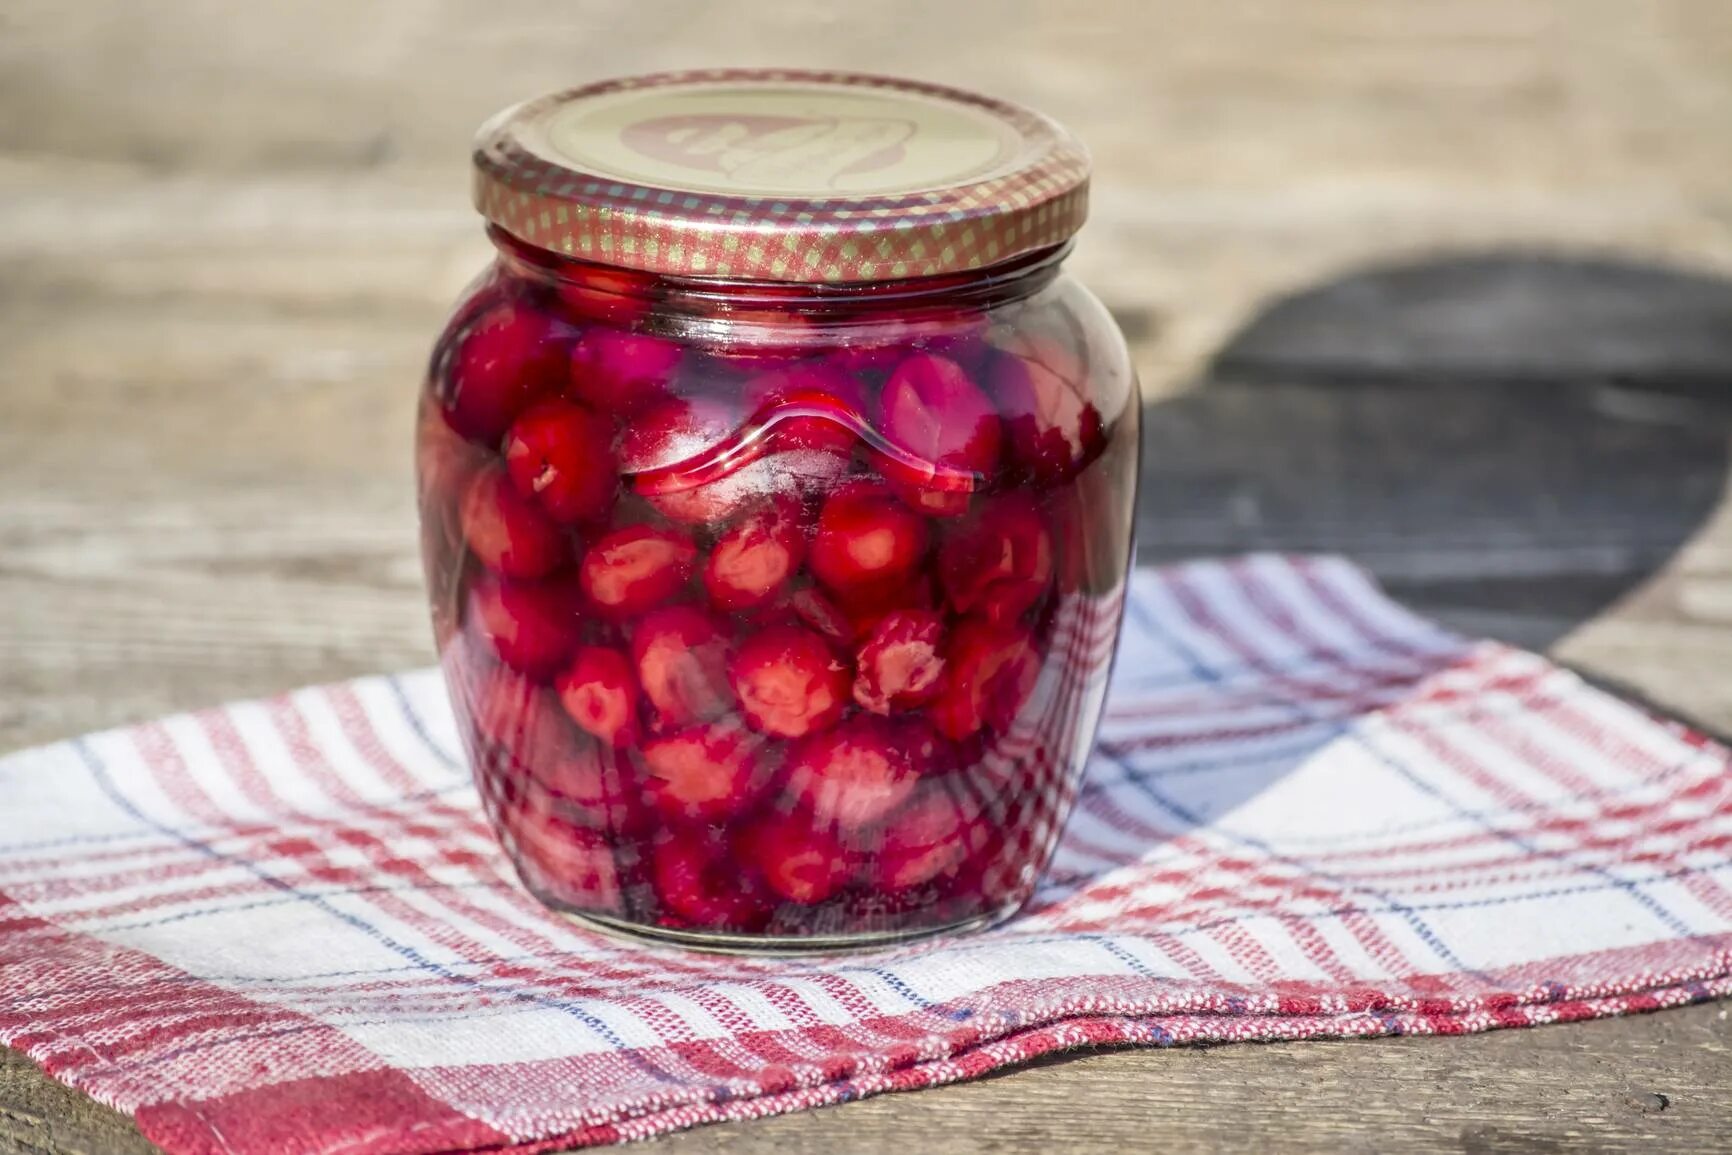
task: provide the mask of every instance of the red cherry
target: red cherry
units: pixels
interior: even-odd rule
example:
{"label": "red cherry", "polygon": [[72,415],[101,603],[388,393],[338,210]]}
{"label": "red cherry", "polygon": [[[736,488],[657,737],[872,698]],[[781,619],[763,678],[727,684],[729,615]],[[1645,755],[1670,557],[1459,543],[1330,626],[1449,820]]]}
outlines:
{"label": "red cherry", "polygon": [[525,876],[525,885],[555,901],[586,909],[609,911],[619,908],[620,883],[613,849],[605,832],[584,827],[540,805],[519,805],[504,808],[500,819],[501,831],[515,852],[516,862]]}
{"label": "red cherry", "polygon": [[761,743],[735,724],[721,723],[687,728],[646,742],[641,753],[651,778],[649,792],[659,811],[670,820],[705,822],[722,820],[746,810],[763,792],[771,778],[757,757]]}
{"label": "red cherry", "polygon": [[481,634],[505,664],[535,679],[545,679],[562,667],[581,639],[581,601],[572,583],[562,578],[536,582],[516,581],[483,574],[476,579],[470,591],[469,615]]}
{"label": "red cherry", "polygon": [[560,756],[546,759],[530,768],[530,777],[536,785],[564,803],[572,817],[589,825],[605,828],[621,834],[634,834],[642,829],[647,816],[644,811],[642,793],[634,764],[611,748],[603,748],[587,737],[573,733]]}
{"label": "red cherry", "polygon": [[770,474],[753,466],[764,450],[761,441],[746,445],[736,439],[746,417],[738,405],[712,397],[669,400],[655,405],[630,420],[621,439],[621,467],[633,477],[634,490],[665,517],[686,524],[716,524],[728,519],[742,504],[774,486]]}
{"label": "red cherry", "polygon": [[562,531],[542,513],[536,504],[520,495],[502,469],[493,466],[475,477],[464,497],[460,515],[464,537],[472,553],[486,567],[512,578],[540,578],[558,569],[568,558],[568,544]]}
{"label": "red cherry", "polygon": [[578,726],[601,741],[613,746],[634,744],[638,736],[637,713],[639,690],[632,662],[623,654],[607,647],[587,646],[578,649],[569,668],[558,677],[556,684],[560,700],[565,710]]}
{"label": "red cherry", "polygon": [[553,699],[556,708],[551,712],[558,716],[565,733],[557,749],[547,756],[525,764],[529,775],[540,788],[557,798],[587,805],[597,804],[608,791],[605,782],[606,776],[597,744],[586,736],[575,733],[557,708],[557,700],[549,691],[543,690],[546,699]]}
{"label": "red cherry", "polygon": [[840,716],[847,702],[849,671],[820,636],[799,626],[780,626],[755,633],[741,643],[730,666],[731,683],[738,696],[745,719],[755,730],[782,737],[798,737],[831,726]]}
{"label": "red cherry", "polygon": [[583,320],[601,322],[622,328],[629,326],[647,314],[653,307],[654,276],[646,273],[586,264],[580,268],[572,264],[565,267],[571,276],[558,284],[557,293],[562,303],[570,313]]}
{"label": "red cherry", "polygon": [[802,816],[771,815],[754,822],[739,833],[732,842],[735,853],[760,874],[773,892],[785,899],[802,904],[820,903],[833,895],[848,881],[850,870],[844,847],[832,833],[816,828]]}
{"label": "red cherry", "polygon": [[777,450],[816,451],[844,458],[851,457],[857,437],[855,429],[862,422],[866,407],[865,393],[857,379],[824,362],[805,362],[758,375],[746,382],[742,391],[748,409],[769,426]]}
{"label": "red cherry", "polygon": [[496,443],[519,413],[537,398],[557,391],[563,379],[566,350],[553,320],[520,303],[504,302],[483,313],[459,340],[448,369],[449,379],[441,384],[445,406],[452,426],[472,441]]}
{"label": "red cherry", "polygon": [[507,667],[493,667],[480,680],[468,705],[471,721],[478,736],[502,754],[501,766],[518,773],[527,772],[531,767],[556,763],[570,756],[580,746],[549,691]]}
{"label": "red cherry", "polygon": [[721,610],[736,611],[755,608],[773,600],[799,567],[806,551],[798,500],[783,496],[766,500],[750,510],[720,536],[712,548],[703,575],[712,605]]}
{"label": "red cherry", "polygon": [[593,520],[608,512],[618,491],[612,452],[613,429],[610,423],[580,406],[556,399],[540,402],[519,417],[508,434],[505,451],[510,477],[520,493],[537,501],[549,516],[566,524]]}
{"label": "red cherry", "polygon": [[895,445],[919,459],[916,464],[880,453],[876,462],[898,496],[909,506],[930,517],[953,518],[967,513],[978,482],[965,473],[989,475],[995,471],[1000,451],[1001,433],[997,412],[960,366],[944,357],[918,353],[903,360],[886,383],[880,402],[886,434]]}
{"label": "red cherry", "polygon": [[959,741],[987,727],[1001,733],[1009,729],[1031,694],[1040,672],[1040,661],[1031,633],[1018,627],[1001,627],[972,617],[954,627],[945,652],[948,669],[943,690],[926,712],[936,730],[945,737]]}
{"label": "red cherry", "polygon": [[625,425],[620,446],[621,468],[632,475],[659,472],[702,458],[721,445],[740,428],[746,415],[738,406],[715,397],[705,396],[692,398],[668,398],[652,405]]}
{"label": "red cherry", "polygon": [[731,867],[731,857],[711,841],[697,836],[673,835],[656,848],[651,859],[651,881],[665,914],[665,921],[678,925],[749,932],[759,930],[769,921],[773,908],[757,880]]}
{"label": "red cherry", "polygon": [[857,643],[867,638],[886,615],[897,610],[934,610],[939,608],[933,594],[934,586],[928,575],[921,573],[909,582],[880,591],[873,591],[869,597],[861,597],[844,605],[843,610],[850,623],[851,639]]}
{"label": "red cherry", "polygon": [[572,348],[569,363],[569,390],[571,395],[610,415],[626,417],[666,398],[683,353],[681,345],[663,338],[593,327],[585,332]]}
{"label": "red cherry", "polygon": [[814,734],[801,741],[790,755],[787,788],[821,823],[833,823],[848,829],[875,823],[901,803],[917,783],[917,772],[904,733],[872,715],[858,715],[823,733]]}
{"label": "red cherry", "polygon": [[633,617],[675,596],[688,583],[696,564],[697,548],[683,532],[635,524],[615,531],[599,539],[586,553],[580,567],[581,587],[591,603],[602,613],[617,620]]}
{"label": "red cherry", "polygon": [[898,470],[894,465],[884,464],[890,486],[899,498],[911,508],[928,517],[952,519],[965,515],[971,508],[973,493],[967,490],[940,488],[929,482],[912,482],[892,475]]}
{"label": "red cherry", "polygon": [[938,608],[932,580],[923,573],[906,585],[870,592],[840,607],[815,586],[792,589],[747,616],[753,629],[799,622],[820,634],[844,657],[852,653],[886,615],[898,610],[933,610]]}
{"label": "red cherry", "polygon": [[928,354],[914,354],[901,361],[886,382],[880,399],[883,432],[890,441],[925,462],[980,474],[990,474],[997,464],[1001,438],[999,415],[989,400],[959,365],[945,357]]}
{"label": "red cherry", "polygon": [[713,718],[732,707],[734,698],[727,679],[728,637],[704,611],[687,606],[668,606],[647,613],[636,626],[632,638],[632,651],[642,692],[659,713],[663,726],[680,726]]}
{"label": "red cherry", "polygon": [[996,497],[974,520],[948,535],[938,553],[938,574],[950,604],[960,614],[977,614],[995,625],[1011,625],[1047,593],[1054,576],[1054,545],[1043,514],[1033,498],[1020,492]]}
{"label": "red cherry", "polygon": [[929,701],[938,694],[944,669],[942,617],[934,612],[921,610],[894,610],[878,620],[858,653],[856,664],[858,672],[852,690],[853,697],[862,707],[879,714],[915,708]]}
{"label": "red cherry", "polygon": [[980,807],[954,780],[941,778],[921,782],[904,805],[886,819],[882,841],[871,861],[871,874],[876,885],[887,890],[898,890],[923,885],[942,875],[955,873],[973,851],[985,845],[988,836],[979,824]]}
{"label": "red cherry", "polygon": [[881,601],[897,587],[910,580],[923,562],[928,543],[927,524],[881,487],[860,483],[838,489],[823,505],[808,563],[815,578],[843,602]]}
{"label": "red cherry", "polygon": [[831,602],[817,589],[809,587],[792,592],[788,598],[788,606],[799,619],[832,642],[844,645],[852,641],[855,635],[854,627],[848,616]]}
{"label": "red cherry", "polygon": [[768,460],[756,460],[739,468],[739,472],[722,472],[712,480],[701,481],[681,488],[665,481],[653,490],[649,484],[640,485],[639,492],[650,506],[669,520],[687,525],[702,526],[724,523],[755,498],[781,488],[788,477],[779,477],[772,471]]}
{"label": "red cherry", "polygon": [[1037,484],[1050,485],[1070,477],[1101,451],[1105,444],[1104,426],[1098,409],[1091,403],[1087,380],[1076,357],[1052,339],[1031,337],[1018,341],[1011,350],[993,358],[989,374],[992,392],[999,401],[1011,457]]}

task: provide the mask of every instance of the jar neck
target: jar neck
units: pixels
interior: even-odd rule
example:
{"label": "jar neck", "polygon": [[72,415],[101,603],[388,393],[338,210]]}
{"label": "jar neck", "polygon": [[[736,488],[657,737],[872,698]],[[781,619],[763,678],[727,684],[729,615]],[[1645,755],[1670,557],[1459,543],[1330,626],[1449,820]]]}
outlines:
{"label": "jar neck", "polygon": [[664,275],[572,258],[528,245],[492,224],[487,230],[507,274],[552,287],[572,287],[629,299],[653,300],[668,311],[719,312],[764,312],[797,308],[804,314],[920,313],[929,310],[984,310],[1025,300],[1054,281],[1071,247],[1070,241],[988,267],[932,277],[849,283],[806,283]]}

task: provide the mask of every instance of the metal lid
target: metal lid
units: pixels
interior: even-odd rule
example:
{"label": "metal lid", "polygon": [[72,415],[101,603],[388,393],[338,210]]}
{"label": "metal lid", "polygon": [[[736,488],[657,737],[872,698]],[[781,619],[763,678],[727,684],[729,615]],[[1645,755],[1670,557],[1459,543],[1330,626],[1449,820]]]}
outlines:
{"label": "metal lid", "polygon": [[659,74],[608,81],[533,100],[500,113],[481,129],[474,152],[476,205],[486,218],[524,243],[573,257],[664,274],[821,283],[901,279],[988,267],[1067,240],[1086,217],[1089,162],[1083,146],[1064,127],[1024,107],[937,85],[859,74],[766,70],[715,70]]}

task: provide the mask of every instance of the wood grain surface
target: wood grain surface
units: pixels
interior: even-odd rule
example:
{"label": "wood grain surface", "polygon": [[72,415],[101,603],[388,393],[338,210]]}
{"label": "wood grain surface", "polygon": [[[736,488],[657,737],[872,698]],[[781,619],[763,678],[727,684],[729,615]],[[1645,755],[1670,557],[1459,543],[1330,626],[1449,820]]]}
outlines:
{"label": "wood grain surface", "polygon": [[[1145,562],[1255,548],[1340,550],[1372,567],[1398,596],[1453,625],[1541,648],[1656,706],[1732,732],[1732,546],[1732,5],[1720,0],[1362,0],[918,4],[391,0],[235,6],[179,0],[0,1],[0,748],[8,749],[177,709],[430,660],[409,491],[410,408],[422,358],[447,304],[488,255],[465,195],[468,133],[497,107],[548,89],[623,71],[742,62],[892,71],[982,88],[1045,108],[1078,129],[1097,157],[1094,217],[1072,262],[1132,333],[1148,402],[1140,538]],[[1484,1036],[1094,1054],[948,1088],[658,1140],[665,1149],[749,1152],[1233,1149],[1509,1151],[1727,1149],[1732,1103],[1729,1007],[1713,1004],[1634,1019]],[[150,1151],[127,1121],[0,1052],[0,1152]]]}

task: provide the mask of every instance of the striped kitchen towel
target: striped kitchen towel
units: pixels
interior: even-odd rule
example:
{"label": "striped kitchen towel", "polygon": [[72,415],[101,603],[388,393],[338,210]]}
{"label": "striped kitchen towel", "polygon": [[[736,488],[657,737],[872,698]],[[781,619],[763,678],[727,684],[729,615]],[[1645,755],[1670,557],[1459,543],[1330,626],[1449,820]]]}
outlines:
{"label": "striped kitchen towel", "polygon": [[1054,1050],[1089,1045],[1465,1032],[1590,1018],[1688,1003],[1732,992],[1732,781],[1725,748],[1623,703],[1529,653],[1452,635],[1396,606],[1341,560],[1256,557],[1137,574],[1100,745],[1053,867],[1026,912],[994,931],[857,957],[770,961],[634,949],[551,917],[518,887],[481,819],[440,683],[431,672],[317,688],[81,738],[0,760],[0,1036],[59,1078],[128,1113],[162,1147],[183,1152],[422,1152],[596,1144],[968,1078]]}

